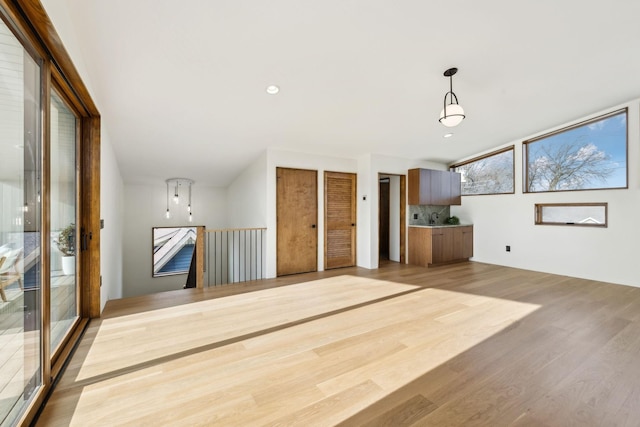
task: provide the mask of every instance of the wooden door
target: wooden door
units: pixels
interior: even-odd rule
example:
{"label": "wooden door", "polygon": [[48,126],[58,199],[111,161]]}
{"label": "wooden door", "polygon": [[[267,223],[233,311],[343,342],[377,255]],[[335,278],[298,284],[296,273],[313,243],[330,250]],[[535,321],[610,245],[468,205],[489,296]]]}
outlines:
{"label": "wooden door", "polygon": [[276,172],[277,180],[277,193],[276,197],[277,211],[277,276],[317,271],[317,171],[282,168],[277,168]]}
{"label": "wooden door", "polygon": [[356,174],[347,173],[325,172],[325,269],[354,266],[356,262]]}

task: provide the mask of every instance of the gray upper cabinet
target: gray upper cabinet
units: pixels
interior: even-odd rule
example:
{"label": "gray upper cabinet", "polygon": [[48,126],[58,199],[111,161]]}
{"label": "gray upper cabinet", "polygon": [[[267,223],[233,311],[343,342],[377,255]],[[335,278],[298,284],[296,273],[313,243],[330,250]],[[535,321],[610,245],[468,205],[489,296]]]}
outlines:
{"label": "gray upper cabinet", "polygon": [[439,206],[456,205],[461,205],[461,175],[455,172],[425,169],[409,169],[408,196],[408,205],[435,205]]}

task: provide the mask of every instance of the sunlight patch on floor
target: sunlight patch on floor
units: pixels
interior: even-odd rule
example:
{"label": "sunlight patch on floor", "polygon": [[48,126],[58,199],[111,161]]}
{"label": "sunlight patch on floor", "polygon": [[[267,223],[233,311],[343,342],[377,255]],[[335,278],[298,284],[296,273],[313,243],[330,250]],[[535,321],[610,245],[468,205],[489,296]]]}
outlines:
{"label": "sunlight patch on floor", "polygon": [[[534,312],[540,306],[495,298],[350,276],[331,278],[105,320],[85,336],[86,345],[92,342],[85,359],[69,369],[71,377],[62,380],[61,387],[69,391],[66,404],[76,404],[71,425],[98,425],[123,422],[145,423],[159,419],[172,425],[206,424],[241,425],[285,424],[302,420],[308,425],[329,425],[342,421]],[[51,399],[48,409],[54,411],[64,400]],[[81,386],[73,393],[74,383]]]}
{"label": "sunlight patch on floor", "polygon": [[95,376],[105,375],[112,371],[130,367],[181,352],[185,352],[246,335],[258,333],[263,330],[301,321],[312,317],[417,289],[417,286],[401,284],[352,276],[339,276],[330,278],[214,299],[102,320],[92,324],[86,334],[82,345],[91,345],[76,380],[85,380]]}

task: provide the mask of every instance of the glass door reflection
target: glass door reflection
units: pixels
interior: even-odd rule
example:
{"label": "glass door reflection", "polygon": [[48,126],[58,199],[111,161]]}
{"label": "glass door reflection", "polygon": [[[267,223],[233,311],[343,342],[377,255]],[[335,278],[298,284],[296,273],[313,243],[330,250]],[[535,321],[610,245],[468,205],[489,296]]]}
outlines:
{"label": "glass door reflection", "polygon": [[76,196],[76,150],[77,118],[56,90],[51,92],[50,118],[51,190],[51,268],[50,272],[51,316],[51,350],[52,354],[70,330],[78,317],[77,302],[77,228],[76,213],[77,209]]}
{"label": "glass door reflection", "polygon": [[40,96],[41,68],[23,47],[8,27],[0,19],[0,139],[0,411],[0,426],[13,425],[19,417],[42,384],[41,365],[42,336],[41,331],[41,293],[40,172],[41,153],[40,148]]}

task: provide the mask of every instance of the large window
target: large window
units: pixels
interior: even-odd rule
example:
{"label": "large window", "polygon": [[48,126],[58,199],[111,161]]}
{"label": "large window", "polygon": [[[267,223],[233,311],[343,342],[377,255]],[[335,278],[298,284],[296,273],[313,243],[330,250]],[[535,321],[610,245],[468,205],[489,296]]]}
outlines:
{"label": "large window", "polygon": [[514,147],[512,146],[507,148],[451,166],[450,169],[461,174],[461,187],[462,195],[514,194]]}
{"label": "large window", "polygon": [[525,157],[525,192],[542,192],[621,188],[627,188],[627,110],[624,109],[523,142],[523,150]]}

